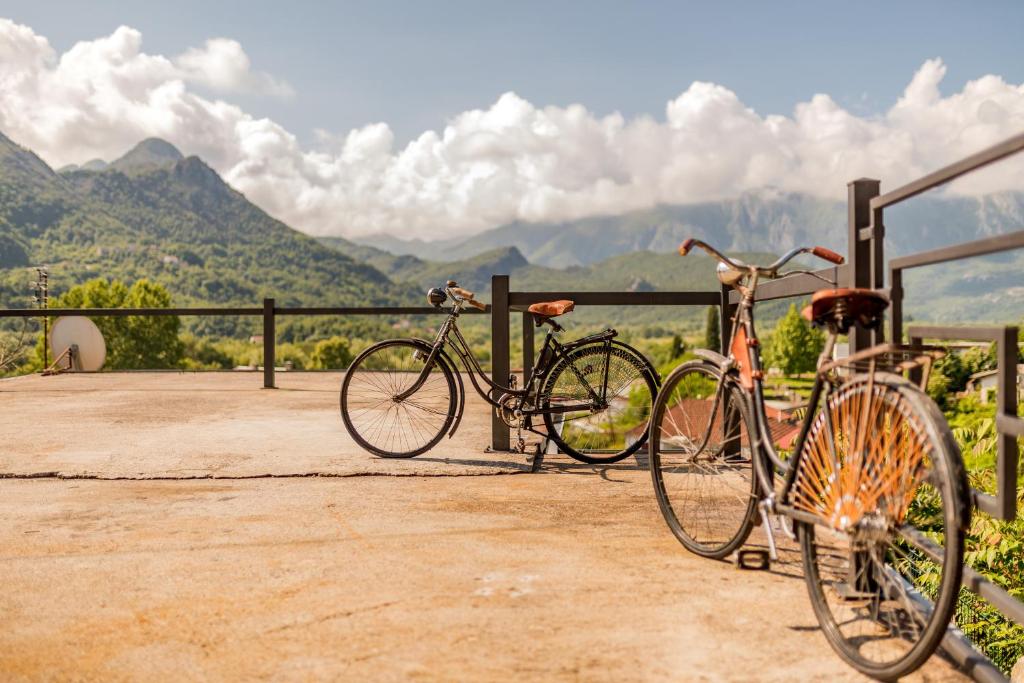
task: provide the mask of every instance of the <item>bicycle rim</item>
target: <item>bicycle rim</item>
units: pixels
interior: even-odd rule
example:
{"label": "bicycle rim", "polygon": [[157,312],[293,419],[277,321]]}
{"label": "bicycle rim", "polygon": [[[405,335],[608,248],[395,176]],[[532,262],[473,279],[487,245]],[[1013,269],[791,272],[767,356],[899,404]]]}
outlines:
{"label": "bicycle rim", "polygon": [[676,538],[689,550],[701,556],[719,559],[728,556],[743,544],[751,531],[756,505],[755,477],[749,438],[752,422],[737,388],[728,384],[718,391],[721,375],[717,367],[703,361],[692,361],[677,368],[662,386],[652,417],[649,453],[653,484],[662,514]]}
{"label": "bicycle rim", "polygon": [[544,421],[549,434],[562,450],[575,459],[587,463],[614,463],[636,452],[647,441],[647,427],[657,387],[644,359],[627,347],[613,344],[609,352],[603,344],[577,348],[558,361],[546,380],[540,398],[541,410],[547,411],[554,407],[570,405],[583,406],[591,402],[593,395],[603,396],[608,407],[597,411],[587,408],[565,413],[544,412]]}
{"label": "bicycle rim", "polygon": [[418,378],[429,349],[410,341],[398,340],[380,343],[369,348],[354,360],[344,379],[341,394],[341,414],[347,431],[360,446],[381,457],[404,458],[419,455],[434,446],[444,435],[454,420],[456,409],[456,387],[451,371],[438,360],[422,386],[408,398],[398,400],[398,396],[412,387]]}
{"label": "bicycle rim", "polygon": [[942,417],[927,396],[901,378],[879,374],[875,378],[859,377],[837,389],[814,420],[791,494],[793,506],[818,518],[818,524],[799,524],[805,576],[815,613],[832,647],[849,663],[866,675],[887,679],[901,677],[917,669],[936,649],[952,617],[962,575],[963,531],[967,523],[966,480],[959,452]]}

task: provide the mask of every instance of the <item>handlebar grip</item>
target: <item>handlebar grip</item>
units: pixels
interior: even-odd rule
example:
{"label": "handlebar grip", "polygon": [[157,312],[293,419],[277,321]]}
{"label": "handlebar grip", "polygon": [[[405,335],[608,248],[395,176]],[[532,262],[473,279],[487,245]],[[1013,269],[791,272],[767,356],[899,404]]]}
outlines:
{"label": "handlebar grip", "polygon": [[466,300],[470,300],[474,298],[474,293],[465,289],[455,286],[450,287],[451,292],[461,298]]}
{"label": "handlebar grip", "polygon": [[471,298],[467,300],[468,304],[482,311],[486,311],[487,308],[487,304],[481,302]]}
{"label": "handlebar grip", "polygon": [[685,256],[688,254],[696,240],[693,238],[689,238],[680,244],[678,250],[680,255]]}
{"label": "handlebar grip", "polygon": [[838,265],[842,265],[845,261],[844,257],[835,252],[820,246],[816,246],[811,249],[812,254],[818,257]]}

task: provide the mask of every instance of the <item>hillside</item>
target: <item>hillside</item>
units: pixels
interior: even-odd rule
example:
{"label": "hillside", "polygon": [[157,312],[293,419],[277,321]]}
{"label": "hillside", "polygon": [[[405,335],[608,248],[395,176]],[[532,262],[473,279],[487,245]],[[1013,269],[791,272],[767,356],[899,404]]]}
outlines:
{"label": "hillside", "polygon": [[[257,305],[264,296],[275,296],[284,305],[384,305],[410,301],[419,293],[393,283],[384,273],[325,246],[269,216],[228,185],[198,157],[184,157],[167,142],[147,140],[99,172],[77,169],[57,174],[38,157],[0,134],[0,307],[25,306],[28,279],[24,266],[46,263],[51,267],[51,291],[58,293],[79,282],[96,277],[115,277],[130,281],[148,277],[168,287],[176,304]],[[231,332],[239,325],[236,319],[187,321],[199,331]]]}

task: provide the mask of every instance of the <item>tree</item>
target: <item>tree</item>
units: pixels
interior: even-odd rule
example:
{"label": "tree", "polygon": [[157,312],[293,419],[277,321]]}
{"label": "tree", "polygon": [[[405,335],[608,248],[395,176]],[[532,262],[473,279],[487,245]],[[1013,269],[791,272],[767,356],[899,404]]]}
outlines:
{"label": "tree", "polygon": [[780,321],[771,335],[764,354],[769,366],[778,368],[786,375],[794,375],[815,370],[818,358],[824,346],[824,336],[820,331],[813,328],[800,315],[795,304],[791,304],[787,313]]}
{"label": "tree", "polygon": [[721,345],[721,339],[719,321],[718,308],[713,306],[708,306],[706,317],[705,338],[705,348],[712,350],[719,350]]}
{"label": "tree", "polygon": [[681,336],[677,334],[672,338],[669,354],[669,360],[673,360],[683,355],[685,348],[685,346]]}
{"label": "tree", "polygon": [[[125,317],[97,317],[93,320],[103,335],[107,350],[106,367],[113,369],[160,369],[180,367],[185,343],[178,337],[181,325],[178,316],[158,316],[150,317],[129,316]],[[100,278],[76,286],[50,301],[51,308],[170,308],[171,296],[163,286],[144,279],[136,281],[130,288],[119,280]],[[37,349],[38,360],[42,360],[42,343],[41,339]]]}
{"label": "tree", "polygon": [[340,337],[333,337],[318,342],[313,352],[311,359],[313,367],[321,369],[345,369],[351,364],[353,357],[348,340]]}

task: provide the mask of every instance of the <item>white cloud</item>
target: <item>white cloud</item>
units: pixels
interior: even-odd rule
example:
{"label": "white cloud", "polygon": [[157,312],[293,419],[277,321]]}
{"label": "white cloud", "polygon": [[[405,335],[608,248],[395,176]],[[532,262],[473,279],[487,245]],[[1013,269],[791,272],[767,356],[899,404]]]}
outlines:
{"label": "white cloud", "polygon": [[[960,92],[943,97],[938,87],[946,72],[940,59],[925,61],[893,108],[878,117],[856,116],[822,93],[796,106],[791,116],[762,116],[746,106],[734,92],[716,84],[696,82],[667,104],[663,118],[596,116],[581,106],[538,107],[509,92],[488,107],[457,114],[441,131],[427,131],[400,149],[389,126],[379,122],[338,136],[317,130],[321,149],[304,149],[290,132],[271,120],[255,118],[233,104],[204,97],[189,88],[194,82],[222,92],[254,91],[287,95],[287,85],[254,70],[238,42],[217,38],[174,59],[142,53],[140,33],[125,26],[98,40],[79,43],[58,58],[46,40],[25,27],[0,19],[0,129],[56,166],[97,157],[112,159],[144,137],[157,135],[206,160],[237,188],[270,213],[309,233],[353,236],[386,231],[404,237],[465,234],[513,220],[555,220],[726,197],[770,185],[786,190],[842,198],[848,181],[864,175],[881,178],[888,189],[1024,130],[1024,87],[988,75],[967,83]],[[953,189],[967,194],[1024,188],[1024,160],[1017,159],[968,177]]]}
{"label": "white cloud", "polygon": [[251,60],[237,41],[225,38],[215,38],[207,40],[203,48],[191,48],[177,58],[175,62],[186,79],[202,84],[219,91],[264,94],[285,97],[290,97],[295,93],[290,85],[273,77],[267,73],[251,71]]}

